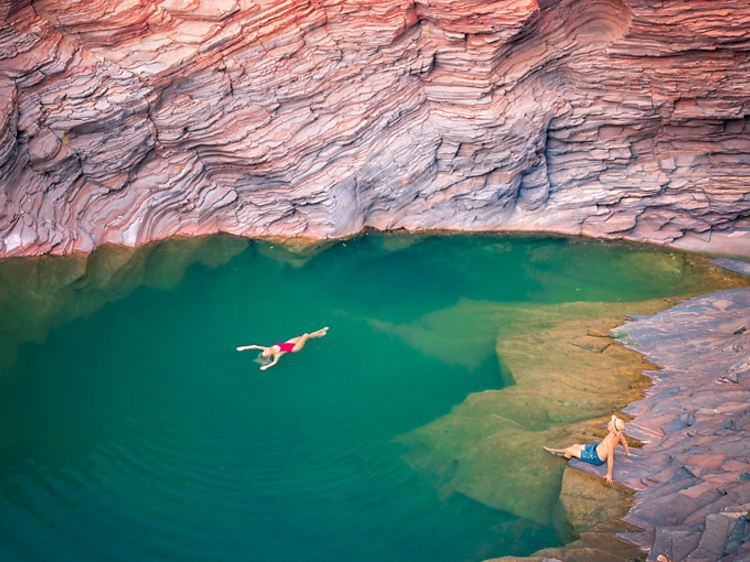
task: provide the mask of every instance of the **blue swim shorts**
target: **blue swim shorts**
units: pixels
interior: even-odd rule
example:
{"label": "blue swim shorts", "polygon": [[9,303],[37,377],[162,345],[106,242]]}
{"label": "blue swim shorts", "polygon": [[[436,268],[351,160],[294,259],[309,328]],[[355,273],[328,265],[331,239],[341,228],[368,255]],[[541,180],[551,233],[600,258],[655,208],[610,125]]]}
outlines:
{"label": "blue swim shorts", "polygon": [[591,464],[595,466],[599,466],[603,465],[606,461],[600,459],[596,451],[597,444],[586,444],[581,454],[580,459]]}

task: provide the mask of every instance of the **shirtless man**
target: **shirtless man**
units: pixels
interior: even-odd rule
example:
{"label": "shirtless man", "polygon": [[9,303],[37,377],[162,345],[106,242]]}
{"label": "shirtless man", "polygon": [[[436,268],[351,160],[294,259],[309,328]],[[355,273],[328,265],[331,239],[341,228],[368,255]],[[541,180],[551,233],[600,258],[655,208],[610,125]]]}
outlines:
{"label": "shirtless man", "polygon": [[608,468],[605,480],[607,484],[613,484],[612,477],[614,461],[614,453],[616,446],[620,443],[623,445],[626,456],[630,456],[628,445],[622,432],[624,428],[624,422],[613,414],[607,426],[609,433],[602,441],[597,444],[575,444],[563,449],[553,449],[545,446],[544,449],[553,454],[563,456],[568,459],[575,457],[596,466],[600,466],[606,462],[608,464]]}
{"label": "shirtless man", "polygon": [[250,345],[237,347],[236,350],[239,352],[251,349],[257,349],[261,350],[260,358],[266,359],[273,358],[270,362],[260,367],[261,370],[265,370],[275,365],[281,356],[288,352],[295,353],[301,350],[308,339],[324,337],[327,334],[328,326],[315,332],[292,338],[283,343],[278,343],[274,344],[269,347],[256,345]]}

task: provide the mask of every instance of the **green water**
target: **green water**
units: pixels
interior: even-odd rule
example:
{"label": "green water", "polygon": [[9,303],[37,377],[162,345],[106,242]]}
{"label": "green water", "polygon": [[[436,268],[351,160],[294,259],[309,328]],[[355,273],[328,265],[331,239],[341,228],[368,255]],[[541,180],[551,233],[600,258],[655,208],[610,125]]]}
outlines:
{"label": "green water", "polygon": [[[564,541],[552,524],[545,526],[480,504],[407,467],[397,437],[444,415],[473,392],[501,388],[511,375],[502,371],[486,326],[475,326],[470,317],[455,323],[463,341],[477,334],[470,362],[448,361],[399,335],[399,327],[465,300],[502,302],[635,301],[693,291],[703,282],[698,271],[683,254],[563,238],[363,236],[310,255],[292,255],[272,245],[222,237],[155,244],[139,251],[102,248],[87,262],[83,257],[12,260],[0,264],[0,561],[214,561],[478,561],[509,554],[524,555]],[[330,325],[327,337],[310,341],[300,354],[288,354],[271,370],[260,372],[255,352],[236,353],[235,346],[254,343],[267,345]]]}

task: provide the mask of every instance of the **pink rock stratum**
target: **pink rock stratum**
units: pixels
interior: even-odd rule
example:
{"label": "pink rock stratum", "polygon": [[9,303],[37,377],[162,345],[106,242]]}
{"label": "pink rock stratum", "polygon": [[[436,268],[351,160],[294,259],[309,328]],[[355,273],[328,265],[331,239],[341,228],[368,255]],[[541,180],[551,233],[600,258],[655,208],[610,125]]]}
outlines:
{"label": "pink rock stratum", "polygon": [[134,246],[157,238],[224,231],[247,236],[339,237],[370,226],[382,229],[535,230],[631,239],[750,255],[750,4],[744,0],[427,0],[415,1],[341,0],[303,1],[225,0],[0,0],[0,256],[87,251],[104,242]]}

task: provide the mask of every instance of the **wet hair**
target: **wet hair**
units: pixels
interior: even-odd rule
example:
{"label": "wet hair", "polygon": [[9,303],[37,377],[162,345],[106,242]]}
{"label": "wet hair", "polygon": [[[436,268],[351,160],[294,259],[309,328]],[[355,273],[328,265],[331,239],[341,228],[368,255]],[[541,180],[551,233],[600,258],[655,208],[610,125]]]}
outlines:
{"label": "wet hair", "polygon": [[264,357],[261,352],[254,361],[264,366],[269,364],[270,362],[271,364],[272,359],[269,355],[269,357]]}

